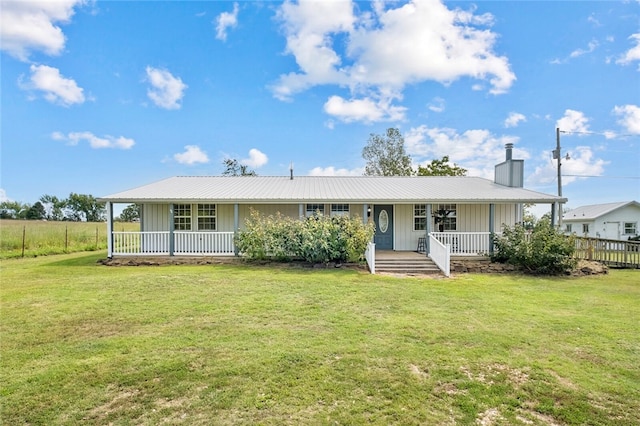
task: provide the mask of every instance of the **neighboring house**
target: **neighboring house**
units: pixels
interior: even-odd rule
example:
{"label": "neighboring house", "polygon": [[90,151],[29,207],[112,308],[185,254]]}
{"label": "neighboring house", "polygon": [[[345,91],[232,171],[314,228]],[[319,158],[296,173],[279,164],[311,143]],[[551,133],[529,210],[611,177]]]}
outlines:
{"label": "neighboring house", "polygon": [[[523,160],[512,160],[512,144],[507,144],[506,161],[496,166],[495,181],[476,177],[333,177],[295,176],[273,177],[250,176],[230,177],[217,176],[211,177],[174,177],[100,198],[107,204],[108,256],[133,255],[234,255],[233,235],[242,228],[252,209],[265,214],[280,213],[288,217],[303,218],[319,212],[329,216],[345,215],[376,223],[375,241],[377,250],[416,251],[419,243],[425,243],[428,253],[430,233],[436,236],[456,254],[489,252],[490,246],[490,233],[501,231],[504,224],[510,226],[522,221],[522,204],[549,204],[566,203],[564,198],[523,189]],[[141,232],[116,232],[113,228],[113,203],[141,204]]]}
{"label": "neighboring house", "polygon": [[640,215],[640,204],[636,201],[622,202],[601,204],[582,206],[564,213],[563,218],[564,228],[565,233],[569,234],[573,233],[579,236],[616,240],[626,240],[639,235]]}

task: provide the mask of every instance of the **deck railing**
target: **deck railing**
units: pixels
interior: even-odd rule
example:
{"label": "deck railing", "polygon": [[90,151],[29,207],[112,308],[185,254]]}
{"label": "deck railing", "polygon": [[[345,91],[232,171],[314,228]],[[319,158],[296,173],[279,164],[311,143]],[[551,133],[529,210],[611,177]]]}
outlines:
{"label": "deck railing", "polygon": [[616,266],[636,268],[640,268],[640,242],[612,240],[583,237],[575,237],[576,245],[575,258],[601,262],[609,265]]}
{"label": "deck railing", "polygon": [[449,245],[451,256],[489,255],[491,246],[491,232],[433,232],[429,234],[444,245]]}
{"label": "deck railing", "polygon": [[451,254],[450,250],[451,248],[449,244],[444,244],[437,239],[432,233],[429,234],[430,242],[430,250],[428,255],[433,261],[440,269],[446,277],[450,277],[450,260]]}
{"label": "deck railing", "polygon": [[367,262],[371,274],[375,274],[375,243],[371,242],[369,242],[365,251],[365,258]]}
{"label": "deck railing", "polygon": [[[199,255],[204,256],[233,255],[235,250],[233,238],[234,232],[198,232],[177,231],[173,232],[174,244],[173,255]],[[112,255],[125,256],[151,256],[170,255],[170,231],[146,231],[144,232],[113,232],[113,250]]]}

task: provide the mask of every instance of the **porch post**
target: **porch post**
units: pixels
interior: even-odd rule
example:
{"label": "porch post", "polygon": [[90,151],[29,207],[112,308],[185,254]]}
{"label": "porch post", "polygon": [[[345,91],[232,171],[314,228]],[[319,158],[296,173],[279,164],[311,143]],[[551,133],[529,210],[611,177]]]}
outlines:
{"label": "porch post", "polygon": [[429,235],[432,231],[431,226],[432,208],[431,204],[427,203],[426,206],[426,216],[425,231],[426,253],[427,257],[430,253],[430,239]]}
{"label": "porch post", "polygon": [[237,235],[239,228],[239,206],[236,202],[234,205],[234,255],[238,257],[238,249],[235,243],[235,238]]}
{"label": "porch post", "polygon": [[494,243],[495,221],[495,204],[491,203],[490,205],[489,203],[489,230],[490,234],[489,239],[489,250],[490,254],[493,254],[494,250]]}
{"label": "porch post", "polygon": [[365,203],[363,206],[363,223],[366,225],[368,222],[368,204]]}
{"label": "porch post", "polygon": [[304,217],[304,204],[300,203],[299,204],[299,219],[305,218]]}
{"label": "porch post", "polygon": [[107,256],[110,260],[113,256],[113,202],[106,202],[107,226]]}
{"label": "porch post", "polygon": [[169,256],[173,256],[175,247],[174,244],[174,230],[175,226],[174,215],[174,204],[172,203],[170,204],[169,205]]}

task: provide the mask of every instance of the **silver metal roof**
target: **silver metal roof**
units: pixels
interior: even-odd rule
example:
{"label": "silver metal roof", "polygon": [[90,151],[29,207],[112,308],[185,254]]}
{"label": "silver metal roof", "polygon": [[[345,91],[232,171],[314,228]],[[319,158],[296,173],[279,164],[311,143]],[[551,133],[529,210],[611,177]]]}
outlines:
{"label": "silver metal roof", "polygon": [[605,203],[604,204],[588,205],[579,207],[564,213],[563,220],[568,221],[576,221],[593,220],[620,208],[630,205],[634,205],[640,207],[640,203],[633,201],[626,201],[628,202]]}
{"label": "silver metal roof", "polygon": [[176,176],[121,192],[101,197],[100,201],[120,203],[167,202],[198,202],[272,204],[325,202],[364,203],[387,203],[391,204],[435,202],[444,203],[543,203],[566,202],[565,198],[524,189],[498,185],[487,179],[476,177],[392,177],[352,176],[348,177],[322,176],[273,177],[257,176],[230,177],[225,176]]}

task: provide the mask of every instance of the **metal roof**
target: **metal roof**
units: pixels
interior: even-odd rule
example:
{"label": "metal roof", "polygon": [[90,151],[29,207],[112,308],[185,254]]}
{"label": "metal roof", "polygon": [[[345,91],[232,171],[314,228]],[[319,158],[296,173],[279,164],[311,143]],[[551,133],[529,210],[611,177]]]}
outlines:
{"label": "metal roof", "polygon": [[625,201],[627,202],[622,202],[599,204],[582,206],[564,213],[563,220],[568,221],[578,221],[593,220],[620,208],[630,205],[635,205],[640,207],[640,203],[633,201]]}
{"label": "metal roof", "polygon": [[356,176],[345,177],[329,176],[297,176],[292,179],[287,177],[243,176],[239,177],[221,176],[176,176],[132,189],[101,197],[100,201],[119,203],[170,202],[198,202],[272,204],[325,202],[364,203],[421,203],[425,202],[456,203],[543,203],[566,202],[565,198],[519,188],[514,188],[496,184],[490,180],[477,177],[402,177]]}

